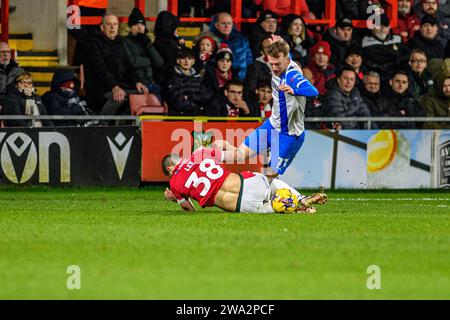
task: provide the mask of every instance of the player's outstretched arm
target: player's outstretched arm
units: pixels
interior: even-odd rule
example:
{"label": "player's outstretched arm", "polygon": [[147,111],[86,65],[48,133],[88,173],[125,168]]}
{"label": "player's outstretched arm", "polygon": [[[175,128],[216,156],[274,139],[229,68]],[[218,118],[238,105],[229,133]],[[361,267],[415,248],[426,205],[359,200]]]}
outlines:
{"label": "player's outstretched arm", "polygon": [[193,212],[191,211],[195,211],[195,208],[193,204],[190,199],[183,199],[178,201],[179,205],[181,206],[183,210]]}
{"label": "player's outstretched arm", "polygon": [[318,90],[300,73],[298,72],[293,72],[289,74],[288,75],[286,81],[292,89],[294,93],[292,93],[296,96],[317,97],[319,94]]}

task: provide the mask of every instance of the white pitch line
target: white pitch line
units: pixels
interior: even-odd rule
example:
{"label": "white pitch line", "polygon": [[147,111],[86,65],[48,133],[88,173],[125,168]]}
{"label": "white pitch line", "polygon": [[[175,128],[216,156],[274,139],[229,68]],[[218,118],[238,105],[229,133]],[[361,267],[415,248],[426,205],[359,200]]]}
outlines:
{"label": "white pitch line", "polygon": [[450,201],[450,198],[331,198],[332,200],[339,201],[411,201],[415,200],[426,201]]}

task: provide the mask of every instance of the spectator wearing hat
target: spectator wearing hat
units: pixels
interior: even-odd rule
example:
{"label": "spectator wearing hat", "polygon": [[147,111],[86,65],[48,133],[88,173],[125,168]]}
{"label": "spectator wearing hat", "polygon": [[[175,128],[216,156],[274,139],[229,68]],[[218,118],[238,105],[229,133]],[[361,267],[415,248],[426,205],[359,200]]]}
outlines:
{"label": "spectator wearing hat", "polygon": [[197,73],[193,67],[195,62],[195,59],[193,50],[188,48],[182,48],[177,55],[177,62],[163,87],[163,99],[167,102],[169,111],[168,112],[169,115],[178,116],[195,116],[204,115],[207,106],[212,97],[212,92],[204,85],[202,77]]}
{"label": "spectator wearing hat", "polygon": [[208,61],[213,57],[217,50],[217,41],[215,40],[213,35],[209,34],[202,34],[196,41],[193,49],[195,54],[196,61],[194,67],[199,74],[204,75],[205,71],[205,67]]}
{"label": "spectator wearing hat", "polygon": [[[423,117],[426,115],[425,110],[412,95],[409,91],[409,81],[407,73],[403,70],[397,70],[389,81],[390,88],[388,90],[386,94],[388,101],[388,116],[397,117]],[[422,123],[408,122],[394,122],[386,125],[389,125],[391,129],[413,129],[420,128],[424,125]]]}
{"label": "spectator wearing hat", "polygon": [[299,62],[301,66],[306,66],[308,63],[308,50],[314,45],[314,41],[308,30],[306,29],[306,25],[302,17],[298,15],[294,14],[289,14],[283,17],[281,25],[281,34],[284,40],[288,43],[291,50],[290,52],[294,61]]}
{"label": "spectator wearing hat", "polygon": [[[450,40],[450,16],[445,14],[445,13],[440,11],[441,1],[437,0],[420,0],[416,7],[416,12],[419,18],[422,19],[424,15],[430,15],[435,17],[438,28],[438,34],[437,38],[441,43],[444,48],[447,44],[449,38]],[[449,4],[446,4],[447,9],[448,8]]]}
{"label": "spectator wearing hat", "polygon": [[138,8],[134,8],[128,19],[128,24],[130,28],[130,32],[128,36],[122,39],[128,57],[135,70],[138,81],[146,85],[150,93],[153,93],[160,97],[160,87],[155,82],[153,69],[162,69],[164,62],[157,50],[153,46],[151,41],[147,35],[146,22],[145,18]]}
{"label": "spectator wearing hat", "polygon": [[154,47],[163,59],[164,63],[163,69],[155,74],[156,82],[162,85],[167,74],[171,72],[176,64],[178,51],[185,47],[184,40],[178,36],[177,30],[179,23],[179,18],[168,11],[161,11],[157,16],[154,29],[155,38]]}
{"label": "spectator wearing hat", "polygon": [[254,57],[259,56],[261,50],[260,45],[262,39],[268,34],[278,34],[278,15],[273,12],[269,10],[264,10],[258,18],[255,25],[254,29],[249,38],[249,41],[253,56]]}
{"label": "spectator wearing hat", "polygon": [[[330,88],[325,97],[325,101],[329,116],[334,117],[370,117],[370,112],[362,97],[356,85],[356,81],[357,75],[353,68],[349,66],[345,66],[338,72],[338,77],[330,81],[329,86]],[[362,129],[362,123],[353,121],[348,121],[344,122],[333,122],[333,128],[338,130],[343,129]]]}
{"label": "spectator wearing hat", "polygon": [[324,95],[327,91],[326,84],[331,79],[335,78],[335,66],[330,63],[329,62],[331,56],[331,52],[330,47],[328,43],[324,41],[320,41],[310,49],[310,62],[307,67],[312,71],[314,78],[315,82],[313,84],[318,90],[320,95]]}
{"label": "spectator wearing hat", "polygon": [[347,49],[345,56],[345,63],[353,68],[357,74],[357,84],[358,84],[363,80],[364,74],[365,69],[363,64],[362,49],[358,46],[352,46]]}
{"label": "spectator wearing hat", "polygon": [[[28,72],[24,72],[15,79],[15,85],[8,90],[4,104],[4,115],[23,115],[32,116],[47,115],[45,107],[41,99],[41,97],[36,94],[31,76]],[[30,127],[30,123],[29,120],[6,120],[5,123],[7,127]],[[46,120],[40,121],[35,121],[35,127],[53,126],[52,121]]]}
{"label": "spectator wearing hat", "polygon": [[249,66],[246,78],[244,82],[244,93],[246,99],[251,99],[254,95],[258,83],[266,81],[271,81],[272,77],[271,68],[270,62],[269,64],[267,54],[267,49],[271,43],[271,35],[267,35],[261,42],[261,47],[262,49],[259,56],[256,58],[254,63]]}
{"label": "spectator wearing hat", "polygon": [[221,44],[224,43],[231,49],[234,55],[234,59],[233,66],[236,71],[236,76],[241,80],[245,79],[248,66],[253,63],[253,56],[247,39],[234,26],[232,18],[230,14],[225,12],[221,12],[214,16],[211,22],[209,29],[215,36],[217,36]]}
{"label": "spectator wearing hat", "polygon": [[413,37],[415,32],[420,28],[420,20],[417,16],[413,9],[413,4],[414,0],[398,0],[398,19],[397,26],[392,29],[392,33],[396,35],[401,35],[403,43],[407,43],[409,39]]}
{"label": "spectator wearing hat", "polygon": [[436,58],[444,58],[445,54],[445,48],[437,38],[438,34],[438,27],[437,22],[435,17],[427,14],[422,17],[420,29],[416,32],[414,36],[408,43],[409,49],[419,49],[423,51],[426,55],[429,60]]}
{"label": "spectator wearing hat", "polygon": [[375,21],[380,20],[380,25],[375,27],[371,30],[371,34],[364,37],[362,43],[362,50],[364,62],[367,68],[378,72],[382,78],[382,83],[385,83],[390,77],[396,66],[405,64],[409,56],[409,49],[403,44],[400,36],[391,34],[390,26],[390,22],[386,14],[381,14]]}
{"label": "spectator wearing hat", "polygon": [[[88,109],[87,102],[79,96],[80,82],[73,71],[70,69],[57,69],[52,77],[51,90],[45,93],[42,98],[44,104],[49,115],[65,115],[69,116],[74,115],[88,115],[93,113]],[[93,124],[93,122],[68,120],[62,121],[55,121],[55,126],[80,126],[88,124],[88,123]]]}
{"label": "spectator wearing hat", "polygon": [[223,88],[226,82],[227,82],[234,78],[233,66],[234,56],[232,51],[223,43],[214,57],[206,64],[205,69],[205,74],[204,81],[205,83],[216,98],[223,98]]}
{"label": "spectator wearing hat", "polygon": [[334,66],[342,65],[344,62],[347,49],[351,46],[359,46],[360,44],[354,39],[353,34],[353,29],[352,22],[350,18],[345,17],[341,19],[337,22],[336,27],[331,28],[327,29],[327,31],[322,39],[330,44],[331,52],[331,57],[330,61]]}
{"label": "spectator wearing hat", "polygon": [[[279,15],[277,16],[283,17],[288,14],[292,12],[292,0],[254,0],[255,5],[262,5],[264,10],[270,10]],[[309,11],[309,7],[308,6],[306,0],[300,0],[300,10],[302,17],[310,19],[316,19],[313,13]]]}
{"label": "spectator wearing hat", "polygon": [[418,99],[422,96],[426,94],[433,85],[433,75],[426,69],[428,64],[426,53],[419,49],[413,49],[410,54],[409,63],[407,71],[409,80],[410,91],[415,99]]}

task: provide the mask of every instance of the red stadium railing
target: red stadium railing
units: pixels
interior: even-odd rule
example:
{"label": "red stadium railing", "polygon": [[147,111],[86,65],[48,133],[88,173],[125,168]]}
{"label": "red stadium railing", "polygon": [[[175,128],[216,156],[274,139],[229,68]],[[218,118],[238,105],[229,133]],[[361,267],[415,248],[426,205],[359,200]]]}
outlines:
{"label": "red stadium railing", "polygon": [[[326,1],[325,14],[325,18],[313,20],[309,19],[304,20],[309,24],[321,24],[330,26],[334,26],[335,22],[336,4],[336,0]],[[233,20],[239,29],[241,23],[251,23],[256,22],[256,18],[242,18],[242,0],[231,0],[231,15],[233,16]],[[100,17],[81,17],[81,25],[88,25],[99,24],[101,21]],[[168,0],[167,5],[168,11],[178,16],[178,0]],[[180,19],[181,22],[210,22],[212,18],[182,17]],[[300,0],[292,0],[292,13],[301,14],[300,4]],[[145,12],[146,4],[147,0],[135,0],[135,6],[139,8],[143,12]],[[79,1],[77,0],[68,0],[68,5],[77,5]],[[126,22],[129,17],[119,17],[120,22]],[[147,21],[155,21],[157,17],[147,17]]]}
{"label": "red stadium railing", "polygon": [[7,42],[9,38],[9,0],[1,0],[1,41]]}

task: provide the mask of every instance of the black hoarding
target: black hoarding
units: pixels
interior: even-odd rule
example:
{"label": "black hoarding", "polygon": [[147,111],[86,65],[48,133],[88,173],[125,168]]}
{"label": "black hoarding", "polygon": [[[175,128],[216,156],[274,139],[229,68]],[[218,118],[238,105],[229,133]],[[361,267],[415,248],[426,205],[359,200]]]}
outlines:
{"label": "black hoarding", "polygon": [[117,126],[113,127],[35,128],[8,128],[0,129],[0,184],[30,184],[84,186],[138,186],[140,182],[141,148],[141,141],[140,130],[138,126]]}

